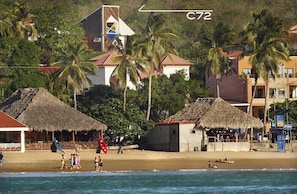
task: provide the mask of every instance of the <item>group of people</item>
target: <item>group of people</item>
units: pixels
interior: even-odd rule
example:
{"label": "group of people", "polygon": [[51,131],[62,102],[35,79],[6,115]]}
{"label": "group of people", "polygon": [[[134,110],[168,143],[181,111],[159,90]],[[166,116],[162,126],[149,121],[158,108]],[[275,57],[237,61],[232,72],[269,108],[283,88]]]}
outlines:
{"label": "group of people", "polygon": [[95,171],[97,171],[102,172],[103,170],[103,160],[100,156],[99,154],[99,156],[95,156],[94,161]]}
{"label": "group of people", "polygon": [[[77,168],[75,169],[79,169],[81,168],[80,161],[80,155],[78,154],[71,154],[70,159],[70,169]],[[66,160],[65,156],[66,155],[62,154],[61,165],[61,169],[67,169]]]}

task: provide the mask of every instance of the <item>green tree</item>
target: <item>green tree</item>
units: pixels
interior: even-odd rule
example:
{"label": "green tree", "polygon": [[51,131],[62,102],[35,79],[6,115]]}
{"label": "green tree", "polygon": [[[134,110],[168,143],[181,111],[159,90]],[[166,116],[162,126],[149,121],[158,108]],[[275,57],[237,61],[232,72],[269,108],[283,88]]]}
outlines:
{"label": "green tree", "polygon": [[209,48],[207,55],[206,68],[207,73],[208,71],[208,75],[213,74],[215,75],[216,79],[216,87],[217,97],[221,97],[220,96],[219,82],[224,74],[226,75],[230,73],[231,71],[231,62],[228,56],[227,55],[227,51],[226,49],[231,46],[230,45],[233,39],[234,39],[235,33],[231,31],[228,27],[222,23],[217,23],[214,27],[213,32],[208,34],[205,34],[204,41],[203,43],[205,44],[206,48]]}
{"label": "green tree", "polygon": [[13,2],[8,1],[3,5],[2,3],[3,9],[3,14],[1,14],[0,23],[0,33],[2,36],[11,37],[15,37],[27,39],[30,38],[33,40],[37,39],[37,31],[33,24],[34,15],[31,12],[31,10],[28,10],[25,3]]}
{"label": "green tree", "polygon": [[[210,96],[210,92],[202,86],[202,81],[192,80],[185,80],[186,74],[182,71],[172,74],[169,79],[166,75],[157,76],[153,78],[152,82],[153,87],[152,98],[153,103],[151,111],[151,120],[157,122],[161,121],[165,119],[169,116],[174,114],[183,108],[188,104],[193,102],[199,97]],[[148,81],[146,81],[137,91],[129,90],[128,95],[129,99],[127,104],[136,104],[145,112],[147,102],[144,100],[147,95]]]}
{"label": "green tree", "polygon": [[69,43],[65,49],[61,48],[60,51],[60,55],[57,62],[56,62],[51,65],[58,68],[53,74],[55,82],[66,81],[67,88],[73,91],[74,107],[77,110],[77,103],[76,96],[78,91],[83,92],[83,87],[90,88],[90,81],[87,76],[87,74],[94,75],[94,71],[97,66],[85,59],[85,54],[89,51],[86,46],[82,43],[78,43],[72,42],[74,43]]}
{"label": "green tree", "polygon": [[54,62],[59,54],[60,48],[66,46],[69,42],[82,41],[84,37],[84,32],[82,28],[79,24],[79,16],[78,11],[72,3],[68,1],[57,1],[53,2],[48,0],[47,2],[34,11],[36,17],[34,21],[36,29],[38,30],[39,37],[37,41],[37,45],[41,48],[41,62],[48,65]]}
{"label": "green tree", "polygon": [[136,42],[135,42],[133,37],[128,37],[128,39],[127,43],[124,48],[120,39],[117,39],[118,44],[116,47],[120,54],[119,56],[114,57],[113,61],[118,62],[120,62],[114,70],[111,75],[110,80],[110,85],[113,87],[120,88],[124,88],[123,101],[123,110],[125,113],[126,107],[126,99],[127,87],[128,78],[137,86],[138,83],[140,78],[138,71],[145,71],[145,68],[141,65],[142,59],[138,57],[137,56],[135,51],[137,48]]}
{"label": "green tree", "polygon": [[[246,36],[250,47],[252,51],[249,61],[252,65],[255,75],[255,84],[253,96],[250,103],[250,108],[251,110],[253,99],[254,99],[257,83],[258,78],[263,78],[266,84],[265,106],[264,109],[264,125],[266,128],[267,118],[267,113],[268,107],[267,102],[269,91],[269,79],[271,76],[274,80],[278,73],[279,65],[281,62],[281,60],[289,60],[289,53],[288,44],[285,38],[284,39],[285,32],[283,29],[282,23],[279,19],[275,17],[266,10],[262,10],[259,14],[253,13],[253,22],[246,25],[244,29],[244,33]],[[262,133],[264,134],[264,128]]]}
{"label": "green tree", "polygon": [[108,129],[105,133],[105,137],[109,140],[108,143],[110,145],[118,145],[120,139],[124,138],[124,142],[129,144],[134,143],[139,140],[139,137],[144,137],[149,129],[153,127],[153,123],[150,121],[146,121],[144,114],[135,103],[129,104],[125,113],[122,108],[123,107],[123,103],[121,99],[121,91],[113,88],[109,86],[99,85],[101,86],[95,86],[88,92],[78,97],[79,104],[78,105],[80,110],[85,113],[94,118],[102,122],[107,124]]}
{"label": "green tree", "polygon": [[9,95],[17,89],[27,87],[46,87],[46,78],[39,70],[39,65],[40,51],[34,42],[29,41],[25,39],[2,37],[0,40],[0,79],[4,82],[6,95]]}
{"label": "green tree", "polygon": [[174,49],[173,39],[177,37],[175,33],[173,28],[168,25],[166,18],[162,15],[155,15],[151,14],[148,18],[146,25],[142,30],[142,34],[140,38],[139,50],[139,56],[144,58],[148,67],[148,78],[149,82],[148,93],[147,114],[146,119],[149,120],[151,111],[152,102],[151,98],[152,88],[152,77],[156,72],[163,73],[163,69],[162,60],[165,56],[170,56],[169,53],[172,52],[176,52]]}

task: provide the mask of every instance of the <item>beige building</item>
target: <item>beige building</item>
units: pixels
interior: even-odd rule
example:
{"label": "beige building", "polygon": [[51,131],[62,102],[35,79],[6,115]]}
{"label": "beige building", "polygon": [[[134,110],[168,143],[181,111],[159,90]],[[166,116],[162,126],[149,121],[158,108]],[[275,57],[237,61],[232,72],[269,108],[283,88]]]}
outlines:
{"label": "beige building", "polygon": [[[228,55],[232,61],[234,71],[232,75],[228,76],[223,76],[221,81],[219,82],[220,90],[220,97],[229,102],[235,106],[241,107],[247,111],[253,94],[254,89],[255,81],[254,75],[252,71],[252,65],[248,62],[249,56],[245,56],[243,59],[238,59],[238,56],[243,52],[237,51]],[[297,56],[291,56],[289,61],[281,61],[279,65],[279,70],[276,79],[269,77],[269,82],[268,105],[278,102],[284,102],[286,99],[291,100],[297,100]],[[260,78],[257,83],[256,92],[255,98],[254,98],[251,109],[254,116],[263,119],[264,115],[265,100],[266,92],[265,84],[264,79]],[[293,26],[289,27],[289,33],[291,48],[297,50],[297,25]],[[216,90],[216,81],[215,76],[211,76],[206,79],[206,84],[215,94]]]}

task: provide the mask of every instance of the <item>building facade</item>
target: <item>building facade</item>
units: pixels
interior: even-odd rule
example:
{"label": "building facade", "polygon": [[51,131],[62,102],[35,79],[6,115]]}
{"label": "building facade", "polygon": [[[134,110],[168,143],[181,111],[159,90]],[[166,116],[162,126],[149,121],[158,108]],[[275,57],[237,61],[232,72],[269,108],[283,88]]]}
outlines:
{"label": "building facade", "polygon": [[[232,75],[222,77],[222,79],[219,83],[220,89],[220,97],[229,102],[238,106],[243,105],[246,111],[250,108],[254,116],[263,120],[264,119],[265,97],[268,95],[268,106],[274,103],[283,102],[286,100],[297,100],[297,56],[290,56],[290,61],[281,61],[278,67],[278,74],[274,80],[270,75],[268,82],[269,90],[266,90],[266,82],[261,77],[257,81],[257,85],[255,88],[255,77],[252,71],[252,65],[248,61],[250,56],[246,56],[241,59],[237,58],[243,53],[240,51],[236,51],[228,55],[232,61],[232,66],[234,71]],[[289,27],[290,48],[293,50],[297,48],[297,25]],[[206,84],[215,94],[216,90],[216,81],[215,76],[206,77]],[[256,87],[255,97],[251,106],[248,105],[251,101],[255,89]],[[267,95],[265,91],[270,91]]]}

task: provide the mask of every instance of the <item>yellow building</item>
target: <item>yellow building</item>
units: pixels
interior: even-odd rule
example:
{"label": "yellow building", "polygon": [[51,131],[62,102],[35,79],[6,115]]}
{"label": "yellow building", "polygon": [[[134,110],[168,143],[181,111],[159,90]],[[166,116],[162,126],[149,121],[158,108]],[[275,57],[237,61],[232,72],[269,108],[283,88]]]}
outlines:
{"label": "yellow building", "polygon": [[[219,83],[220,89],[220,97],[234,105],[240,107],[246,111],[251,108],[253,116],[257,117],[263,120],[265,103],[265,96],[268,95],[268,105],[278,102],[284,102],[286,99],[291,100],[297,100],[297,56],[291,56],[289,61],[281,61],[279,65],[279,69],[277,77],[274,80],[271,76],[269,79],[269,93],[266,95],[265,81],[261,78],[258,79],[256,89],[256,93],[251,107],[248,106],[251,100],[255,86],[255,79],[252,70],[252,65],[248,62],[249,56],[245,56],[242,60],[237,58],[242,52],[237,50],[236,52],[230,53],[229,56],[232,61],[233,70],[232,75],[222,77],[222,79]],[[297,50],[297,25],[289,27],[290,48]],[[216,94],[216,81],[215,76],[211,76],[206,79],[206,85]]]}

